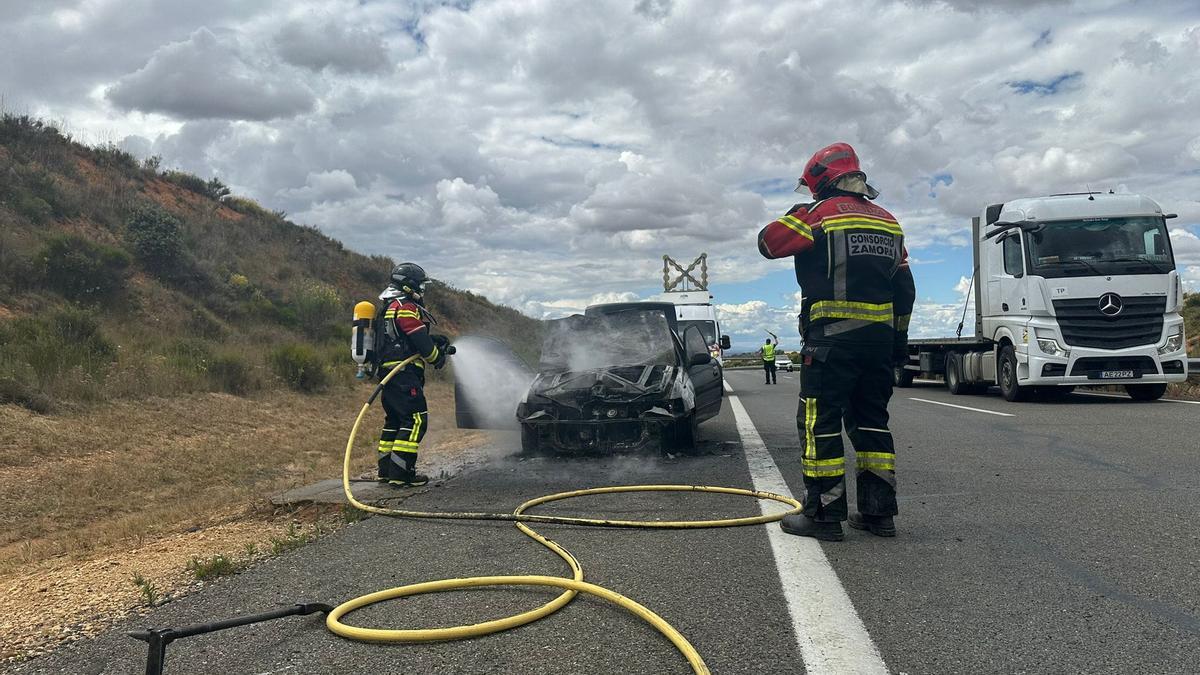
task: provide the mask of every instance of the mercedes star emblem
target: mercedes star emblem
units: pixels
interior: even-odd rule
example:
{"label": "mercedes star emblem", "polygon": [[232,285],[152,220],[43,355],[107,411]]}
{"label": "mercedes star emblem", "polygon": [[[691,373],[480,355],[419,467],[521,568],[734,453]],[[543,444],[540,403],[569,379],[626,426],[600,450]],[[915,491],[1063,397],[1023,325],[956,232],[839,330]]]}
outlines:
{"label": "mercedes star emblem", "polygon": [[1118,315],[1123,310],[1123,302],[1121,298],[1118,294],[1110,292],[1103,295],[1099,298],[1098,307],[1100,312],[1105,315],[1110,317]]}

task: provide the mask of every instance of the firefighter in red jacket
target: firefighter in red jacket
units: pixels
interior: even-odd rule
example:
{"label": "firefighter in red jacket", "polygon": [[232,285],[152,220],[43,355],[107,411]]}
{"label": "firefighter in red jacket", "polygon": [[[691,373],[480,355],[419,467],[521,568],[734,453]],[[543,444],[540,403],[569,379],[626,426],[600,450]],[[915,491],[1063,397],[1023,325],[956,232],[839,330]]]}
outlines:
{"label": "firefighter in red jacket", "polygon": [[805,166],[797,191],[806,186],[816,201],[795,205],[788,213],[765,227],[759,234],[759,252],[769,259],[793,256],[797,280],[804,293],[799,327],[804,340],[800,407],[797,417],[803,448],[802,468],[805,488],[803,513],[785,517],[780,526],[788,533],[836,542],[844,538],[841,522],[847,518],[842,420],[856,451],[857,513],[849,515],[850,526],[881,536],[895,536],[893,517],[897,512],[894,444],[888,425],[893,366],[906,358],[908,325],[915,297],[914,281],[908,265],[901,227],[891,213],[871,202],[879,193],[868,184],[852,146],[837,142],[817,152]]}
{"label": "firefighter in red jacket", "polygon": [[421,266],[411,263],[401,263],[392,270],[389,287],[379,297],[385,304],[378,323],[384,330],[375,338],[381,341],[377,375],[382,379],[397,364],[413,355],[420,357],[401,370],[383,389],[381,398],[385,416],[385,424],[379,439],[378,480],[403,487],[426,485],[428,477],[415,471],[420,445],[428,427],[428,406],[424,395],[425,369],[427,363],[439,369],[444,366],[449,351],[447,338],[430,334],[429,327],[436,322],[421,303],[428,278]]}

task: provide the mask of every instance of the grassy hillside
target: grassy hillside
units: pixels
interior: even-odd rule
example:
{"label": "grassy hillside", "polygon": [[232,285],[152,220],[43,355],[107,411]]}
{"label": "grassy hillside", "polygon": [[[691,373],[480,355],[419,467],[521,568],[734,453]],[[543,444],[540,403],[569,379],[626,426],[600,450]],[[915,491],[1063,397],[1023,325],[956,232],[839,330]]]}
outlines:
{"label": "grassy hillside", "polygon": [[[17,403],[41,412],[81,402],[210,391],[242,395],[286,385],[305,392],[325,389],[349,378],[348,321],[355,301],[376,298],[394,261],[386,257],[356,254],[312,227],[298,225],[248,199],[233,196],[220,181],[162,169],[154,157],[141,162],[114,146],[86,147],[36,119],[6,115],[0,121],[0,403]],[[538,322],[474,294],[438,285],[428,299],[443,332],[490,334],[513,344],[537,343]]]}

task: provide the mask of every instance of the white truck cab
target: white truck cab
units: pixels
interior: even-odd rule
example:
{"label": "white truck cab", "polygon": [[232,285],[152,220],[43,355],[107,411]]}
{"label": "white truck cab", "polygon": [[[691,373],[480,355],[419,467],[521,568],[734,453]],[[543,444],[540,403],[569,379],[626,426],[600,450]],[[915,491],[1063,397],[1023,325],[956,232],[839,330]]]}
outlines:
{"label": "white truck cab", "polygon": [[699,329],[709,347],[709,351],[716,360],[723,365],[723,350],[730,348],[730,339],[722,334],[713,301],[713,295],[705,290],[690,290],[664,292],[652,299],[663,302],[669,302],[675,305],[679,329],[681,333],[689,327],[695,326]]}
{"label": "white truck cab", "polygon": [[1133,399],[1149,400],[1161,397],[1168,383],[1187,379],[1187,360],[1182,315],[1183,291],[1175,265],[1165,220],[1169,218],[1153,200],[1136,194],[1088,193],[1019,199],[986,207],[974,223],[976,328],[974,338],[912,341],[909,364],[897,377],[901,385],[911,382],[913,371],[943,374],[952,393],[963,393],[995,382],[1008,400],[1023,399],[1036,388],[1105,384],[1123,384]]}

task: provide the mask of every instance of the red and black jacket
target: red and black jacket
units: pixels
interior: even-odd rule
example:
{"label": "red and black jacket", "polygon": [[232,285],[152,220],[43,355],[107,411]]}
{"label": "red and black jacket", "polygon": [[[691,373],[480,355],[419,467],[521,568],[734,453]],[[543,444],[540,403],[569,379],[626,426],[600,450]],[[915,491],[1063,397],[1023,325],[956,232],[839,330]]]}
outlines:
{"label": "red and black jacket", "polygon": [[387,331],[390,338],[389,343],[381,357],[382,375],[397,364],[415,354],[421,357],[407,366],[402,372],[417,376],[423,381],[425,362],[435,363],[443,356],[429,332],[429,327],[433,321],[427,310],[414,301],[403,298],[396,298],[388,301],[382,317],[384,323],[383,328]]}
{"label": "red and black jacket", "polygon": [[805,339],[814,343],[843,341],[893,343],[898,336],[905,340],[915,297],[915,284],[908,264],[902,229],[893,214],[861,197],[845,193],[809,204],[796,206],[788,213],[760,230],[758,241],[760,254],[771,259],[793,256],[797,281],[803,292],[801,332]]}

